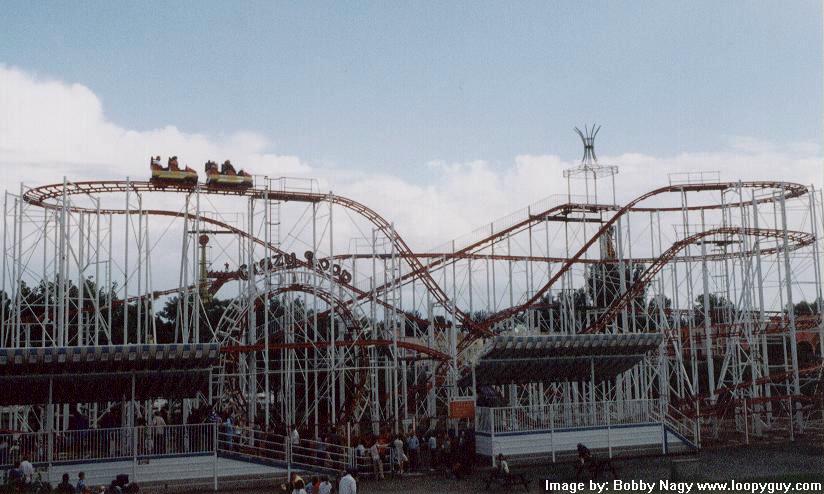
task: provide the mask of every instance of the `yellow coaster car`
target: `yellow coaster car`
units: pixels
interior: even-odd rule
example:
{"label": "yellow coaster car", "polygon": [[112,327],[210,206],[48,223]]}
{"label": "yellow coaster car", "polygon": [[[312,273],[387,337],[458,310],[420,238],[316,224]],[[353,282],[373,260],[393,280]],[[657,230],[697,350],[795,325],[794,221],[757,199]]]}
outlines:
{"label": "yellow coaster car", "polygon": [[151,171],[151,182],[162,185],[195,185],[199,179],[196,171],[188,167],[181,169],[178,164],[178,160],[176,156],[169,158],[167,167],[163,167],[160,163],[160,156],[151,159],[150,165]]}
{"label": "yellow coaster car", "polygon": [[251,175],[242,170],[236,172],[230,161],[226,160],[221,166],[220,171],[216,162],[209,161],[205,164],[206,178],[207,185],[215,187],[236,188],[244,188],[253,186],[253,179]]}

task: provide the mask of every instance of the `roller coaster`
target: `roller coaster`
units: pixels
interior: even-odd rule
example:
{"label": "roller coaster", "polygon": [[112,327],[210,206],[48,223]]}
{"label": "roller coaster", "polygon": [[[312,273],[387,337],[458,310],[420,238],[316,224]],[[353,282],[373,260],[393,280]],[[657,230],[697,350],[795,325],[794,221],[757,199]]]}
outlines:
{"label": "roller coaster", "polygon": [[[581,165],[565,173],[569,193],[543,200],[428,251],[412,249],[389,220],[359,201],[320,190],[314,180],[256,176],[208,161],[203,184],[191,168],[180,169],[174,156],[165,168],[152,157],[150,180],[68,181],[5,192],[0,348],[55,346],[219,342],[222,366],[214,372],[209,395],[198,399],[245,416],[249,423],[298,425],[317,429],[346,425],[377,432],[381,428],[432,427],[449,421],[449,403],[476,393],[462,384],[486,338],[499,334],[663,333],[664,344],[640,365],[595,389],[600,399],[617,401],[656,398],[700,421],[708,437],[726,441],[822,431],[822,357],[824,353],[819,232],[824,214],[820,192],[805,185],[773,181],[722,181],[717,173],[671,175],[668,183],[618,206],[615,195],[616,167],[605,167],[586,151]],[[535,403],[574,403],[587,397],[579,382],[500,386],[484,390],[484,398],[509,407]],[[26,406],[0,410],[0,428],[25,428]],[[606,178],[612,191],[597,193]]]}

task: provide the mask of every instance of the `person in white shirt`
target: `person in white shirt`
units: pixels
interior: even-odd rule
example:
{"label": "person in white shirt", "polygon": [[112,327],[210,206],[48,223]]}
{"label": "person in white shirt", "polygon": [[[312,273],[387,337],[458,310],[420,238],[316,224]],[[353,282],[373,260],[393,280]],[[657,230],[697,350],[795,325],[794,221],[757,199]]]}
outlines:
{"label": "person in white shirt", "polygon": [[507,460],[506,459],[503,454],[499,454],[498,457],[499,464],[501,472],[505,475],[509,475],[510,471]]}
{"label": "person in white shirt", "polygon": [[31,462],[25,457],[20,463],[20,470],[22,474],[23,483],[27,485],[32,483],[34,478],[35,470]]}
{"label": "person in white shirt", "polygon": [[402,475],[404,472],[404,465],[407,460],[407,458],[404,452],[404,442],[399,434],[393,442],[394,454],[394,459],[398,467],[398,472]]}
{"label": "person in white shirt", "polygon": [[293,486],[292,490],[292,494],[307,494],[307,492],[305,488],[305,483],[303,479],[298,478],[294,483]]}
{"label": "person in white shirt", "polygon": [[299,446],[300,442],[300,435],[298,431],[296,426],[293,425],[291,432],[289,435],[289,440],[291,444],[292,454],[304,455],[304,453]]}
{"label": "person in white shirt", "polygon": [[166,424],[165,420],[159,411],[155,412],[155,413],[151,423],[155,437],[154,441],[155,453],[160,454],[165,454],[165,439],[164,432]]}
{"label": "person in white shirt", "polygon": [[333,486],[329,481],[327,476],[323,476],[319,485],[317,494],[331,494]]}
{"label": "person in white shirt", "polygon": [[380,456],[380,452],[378,443],[378,439],[374,439],[376,440],[370,448],[370,453],[373,464],[373,470],[377,478],[384,479],[384,470],[382,461]]}
{"label": "person in white shirt", "polygon": [[347,471],[345,475],[340,479],[338,487],[338,494],[357,494],[357,484],[355,479],[350,471]]}

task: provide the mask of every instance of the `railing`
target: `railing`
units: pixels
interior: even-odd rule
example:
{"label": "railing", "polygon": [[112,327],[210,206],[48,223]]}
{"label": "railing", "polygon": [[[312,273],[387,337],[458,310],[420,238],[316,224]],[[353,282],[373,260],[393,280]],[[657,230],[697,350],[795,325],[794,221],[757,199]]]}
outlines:
{"label": "railing", "polygon": [[101,429],[62,431],[53,433],[53,446],[51,458],[52,462],[84,460],[123,459],[132,458],[135,454],[133,438],[140,435],[139,428],[112,428],[108,429]]}
{"label": "railing", "polygon": [[[574,448],[570,449],[570,439],[592,428],[601,430],[587,436],[590,448],[603,449],[610,458],[617,451],[630,451],[634,452],[656,450],[667,453],[667,431],[674,432],[680,435],[686,448],[694,450],[700,448],[700,438],[697,423],[677,410],[670,410],[659,400],[604,401],[589,403],[559,403],[542,406],[518,407],[476,408],[476,433],[491,437],[482,445],[483,454],[494,458],[497,452],[506,452],[510,460],[533,461],[551,458],[554,463],[558,454],[574,454]],[[511,438],[512,434],[525,433],[542,434],[545,439],[525,448],[519,437]],[[627,426],[644,428],[638,437],[624,433],[618,434],[612,431]],[[680,451],[680,445],[672,451]]]}
{"label": "railing", "polygon": [[720,172],[716,171],[703,171],[701,172],[680,172],[668,174],[669,181],[670,185],[686,185],[712,183],[716,183],[720,182]]}
{"label": "railing", "polygon": [[546,431],[570,428],[658,422],[653,414],[659,405],[657,400],[629,400],[619,402],[613,401],[572,404],[568,403],[526,407],[499,407],[493,408],[477,407],[477,431],[491,433],[535,431]]}
{"label": "railing", "polygon": [[235,454],[257,459],[288,463],[288,442],[286,436],[278,434],[269,433],[249,428],[235,427],[229,427],[219,424],[217,432],[217,453],[224,453]]}
{"label": "railing", "polygon": [[35,463],[55,463],[81,461],[117,460],[139,457],[159,457],[184,454],[200,454],[214,452],[214,424],[189,424],[164,426],[112,428],[45,432],[0,434],[0,467],[9,467],[17,460],[25,458]]}
{"label": "railing", "polygon": [[627,400],[629,401],[615,402],[610,420],[610,424],[618,425],[656,422],[652,413],[658,408],[658,400]]}
{"label": "railing", "polygon": [[206,423],[201,424],[149,426],[46,432],[0,434],[0,471],[8,470],[17,460],[27,459],[34,463],[44,464],[91,461],[135,460],[148,457],[157,458],[186,455],[230,455],[248,459],[265,460],[287,467],[302,470],[329,470],[340,471],[354,464],[353,449],[343,445],[303,439],[293,445],[285,435],[264,432],[250,428],[230,427],[220,424]]}
{"label": "railing", "polygon": [[317,468],[339,472],[345,470],[346,468],[354,465],[354,456],[353,449],[349,447],[341,445],[313,440],[300,440],[298,444],[291,446],[291,462],[299,468],[304,467],[310,469]]}
{"label": "railing", "polygon": [[476,407],[476,425],[475,429],[479,432],[483,432],[487,433],[492,432],[492,409],[485,407]]}
{"label": "railing", "polygon": [[700,447],[700,438],[698,420],[690,418],[682,412],[671,405],[666,405],[664,421],[677,432],[682,436],[693,443],[696,447]]}
{"label": "railing", "polygon": [[217,453],[233,454],[238,456],[277,463],[301,470],[321,470],[340,471],[354,465],[354,456],[353,449],[344,445],[305,439],[300,439],[297,443],[293,443],[288,436],[241,427],[234,427],[228,428],[221,426],[217,433]]}
{"label": "railing", "polygon": [[[369,477],[374,479],[378,478],[380,472],[376,463],[372,458],[370,450],[366,449],[359,456],[355,450],[353,457],[352,465],[361,477]],[[384,444],[379,446],[379,460],[382,467],[383,476],[390,476],[397,472],[398,463],[395,448],[388,444]]]}
{"label": "railing", "polygon": [[24,454],[33,462],[41,462],[48,461],[48,434],[36,432],[34,433],[14,433],[0,434],[0,469],[5,470],[12,466],[16,460],[20,460]]}
{"label": "railing", "polygon": [[188,425],[174,425],[143,427],[136,427],[137,447],[137,456],[163,456],[183,454],[200,454],[209,453],[214,450],[214,424],[192,424]]}

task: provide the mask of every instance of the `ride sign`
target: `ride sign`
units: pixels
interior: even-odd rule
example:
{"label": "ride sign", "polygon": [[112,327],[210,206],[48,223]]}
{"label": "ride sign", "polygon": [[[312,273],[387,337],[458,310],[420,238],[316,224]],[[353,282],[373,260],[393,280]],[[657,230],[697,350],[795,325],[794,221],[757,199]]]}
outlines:
{"label": "ride sign", "polygon": [[449,402],[449,418],[454,419],[470,419],[475,417],[475,403],[474,399],[465,399],[463,400],[454,400]]}

